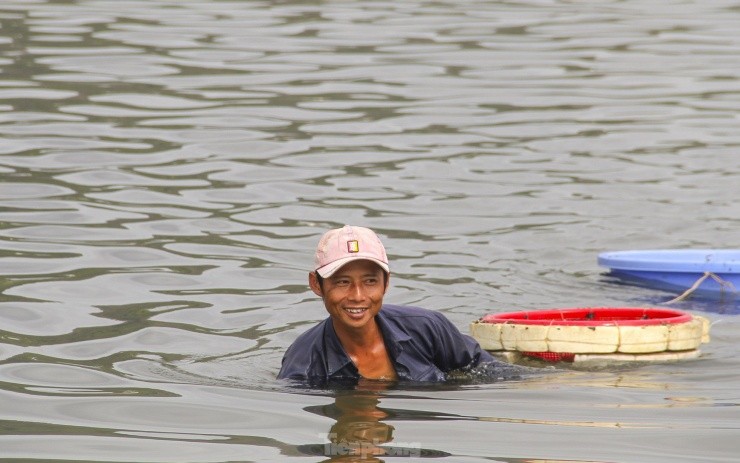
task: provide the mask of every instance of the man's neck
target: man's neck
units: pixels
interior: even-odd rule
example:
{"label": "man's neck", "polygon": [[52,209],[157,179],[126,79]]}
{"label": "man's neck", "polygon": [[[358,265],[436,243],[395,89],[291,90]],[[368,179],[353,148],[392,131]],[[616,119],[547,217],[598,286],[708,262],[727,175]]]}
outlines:
{"label": "man's neck", "polygon": [[361,376],[369,379],[396,380],[398,376],[393,363],[385,346],[383,336],[377,322],[374,318],[369,325],[357,330],[338,331],[335,326],[335,331],[345,351],[357,368]]}
{"label": "man's neck", "polygon": [[382,334],[376,321],[373,319],[368,325],[362,328],[354,330],[350,329],[339,329],[334,325],[335,332],[345,350],[350,354],[360,351],[368,349],[374,346],[379,342],[383,342]]}

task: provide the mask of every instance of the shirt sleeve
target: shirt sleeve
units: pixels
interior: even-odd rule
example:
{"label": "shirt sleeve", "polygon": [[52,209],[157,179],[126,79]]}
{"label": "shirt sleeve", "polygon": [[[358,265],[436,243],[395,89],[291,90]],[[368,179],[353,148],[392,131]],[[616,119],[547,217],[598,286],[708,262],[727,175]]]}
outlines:
{"label": "shirt sleeve", "polygon": [[283,379],[304,380],[308,378],[309,362],[305,355],[297,355],[295,351],[295,344],[289,347],[283,357],[281,368],[277,376],[277,379]]}
{"label": "shirt sleeve", "polygon": [[484,362],[494,362],[493,357],[486,351],[482,349],[477,341],[471,337],[462,333],[449,319],[439,312],[433,312],[435,315],[435,325],[437,342],[435,344],[435,362],[441,370],[447,372],[459,369],[468,369],[473,368]]}
{"label": "shirt sleeve", "polygon": [[326,353],[323,347],[324,329],[325,323],[319,323],[300,335],[289,347],[284,354],[280,371],[277,376],[278,379],[306,380],[312,377],[325,376],[326,374],[324,357]]}

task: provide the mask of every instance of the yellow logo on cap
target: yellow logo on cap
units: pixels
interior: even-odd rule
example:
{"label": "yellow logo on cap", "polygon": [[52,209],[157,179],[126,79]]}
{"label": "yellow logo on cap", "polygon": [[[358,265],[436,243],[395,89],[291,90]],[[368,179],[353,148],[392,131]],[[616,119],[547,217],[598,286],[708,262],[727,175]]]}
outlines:
{"label": "yellow logo on cap", "polygon": [[347,248],[349,253],[358,253],[359,251],[359,242],[356,240],[350,240],[352,241],[347,241]]}

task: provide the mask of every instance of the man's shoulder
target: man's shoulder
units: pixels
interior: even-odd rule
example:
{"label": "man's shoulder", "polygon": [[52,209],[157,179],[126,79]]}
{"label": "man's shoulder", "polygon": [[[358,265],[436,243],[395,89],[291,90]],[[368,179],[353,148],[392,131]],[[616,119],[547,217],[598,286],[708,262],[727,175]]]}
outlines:
{"label": "man's shoulder", "polygon": [[379,314],[387,320],[402,324],[410,321],[412,326],[419,323],[432,324],[448,323],[447,319],[441,312],[437,312],[432,310],[414,306],[407,306],[384,304]]}
{"label": "man's shoulder", "polygon": [[383,304],[381,312],[389,316],[398,317],[433,317],[437,312],[428,309],[415,306],[398,305],[390,304]]}
{"label": "man's shoulder", "polygon": [[321,362],[316,362],[316,358],[326,353],[324,351],[325,328],[328,320],[323,320],[299,335],[288,348],[285,352],[283,357],[281,369],[278,375],[278,379],[305,379],[309,376],[316,374],[316,369],[321,367]]}
{"label": "man's shoulder", "polygon": [[325,327],[329,320],[330,319],[324,319],[299,335],[294,341],[290,348],[295,349],[305,350],[305,347],[322,341],[325,335]]}

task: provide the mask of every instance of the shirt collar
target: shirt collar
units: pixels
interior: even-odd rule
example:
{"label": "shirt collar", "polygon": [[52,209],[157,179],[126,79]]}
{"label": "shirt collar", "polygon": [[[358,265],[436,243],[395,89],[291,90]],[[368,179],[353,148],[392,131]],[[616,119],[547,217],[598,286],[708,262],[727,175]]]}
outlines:
{"label": "shirt collar", "polygon": [[401,343],[409,340],[412,338],[407,333],[399,328],[395,323],[389,322],[389,320],[382,309],[381,309],[376,316],[379,327],[383,335],[386,346],[389,346],[395,350],[393,354],[397,355],[404,350]]}
{"label": "shirt collar", "polygon": [[399,379],[406,380],[411,379],[410,373],[414,363],[408,358],[408,354],[404,353],[404,344],[412,340],[411,336],[390,318],[385,315],[381,309],[376,318],[380,329],[383,334],[385,343]]}
{"label": "shirt collar", "polygon": [[[349,368],[353,371],[355,375],[359,374],[354,364],[349,357],[338,338],[333,326],[332,320],[330,317],[326,319],[325,336],[325,346],[328,353],[327,358],[327,372],[330,377],[345,368]],[[389,354],[394,362],[403,351],[403,343],[412,339],[408,334],[397,327],[394,323],[390,323],[388,319],[381,309],[376,316],[376,320],[383,336],[386,347],[392,350]]]}
{"label": "shirt collar", "polygon": [[325,333],[325,346],[327,354],[327,375],[330,377],[349,365],[352,369],[356,370],[356,368],[345,351],[334,329],[331,317],[326,319]]}

